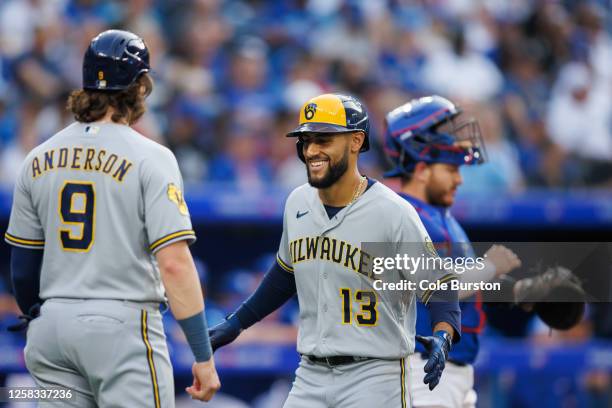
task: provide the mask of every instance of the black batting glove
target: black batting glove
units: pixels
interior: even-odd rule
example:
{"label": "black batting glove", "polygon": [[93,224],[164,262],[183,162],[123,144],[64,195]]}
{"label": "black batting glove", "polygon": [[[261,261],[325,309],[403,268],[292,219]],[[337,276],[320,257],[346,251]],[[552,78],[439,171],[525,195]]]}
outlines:
{"label": "black batting glove", "polygon": [[452,338],[450,334],[442,330],[434,332],[433,336],[425,336],[416,335],[416,340],[418,341],[426,348],[428,356],[428,360],[424,368],[426,374],[423,381],[426,385],[427,383],[431,392],[439,383],[452,343]]}
{"label": "black batting glove", "polygon": [[27,314],[21,315],[17,318],[21,321],[16,324],[7,327],[7,330],[11,332],[18,332],[27,329],[30,322],[36,318],[40,315],[40,311],[41,305],[37,303],[31,306]]}
{"label": "black batting glove", "polygon": [[222,347],[234,341],[238,337],[242,330],[241,323],[235,314],[232,314],[227,317],[225,321],[209,329],[208,331],[213,352]]}

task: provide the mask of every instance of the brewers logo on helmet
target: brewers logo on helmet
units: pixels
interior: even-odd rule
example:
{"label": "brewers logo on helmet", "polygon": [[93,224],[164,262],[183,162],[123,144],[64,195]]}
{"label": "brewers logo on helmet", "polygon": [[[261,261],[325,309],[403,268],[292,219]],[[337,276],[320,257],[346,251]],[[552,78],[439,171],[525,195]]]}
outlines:
{"label": "brewers logo on helmet", "polygon": [[369,150],[369,121],[367,113],[361,102],[354,97],[340,94],[324,94],[313,98],[306,102],[300,112],[299,126],[295,129],[287,134],[288,137],[298,137],[297,146],[298,155],[302,161],[305,161],[302,149],[303,142],[300,136],[306,134],[316,134],[320,133],[337,134],[349,133],[359,131],[363,132],[365,136],[363,144],[360,150],[362,152]]}
{"label": "brewers logo on helmet", "polygon": [[142,74],[150,71],[148,50],[143,40],[138,36],[130,32],[121,30],[108,30],[101,33],[92,40],[86,51],[83,62],[83,88],[92,90],[105,91],[116,91],[126,89]]}

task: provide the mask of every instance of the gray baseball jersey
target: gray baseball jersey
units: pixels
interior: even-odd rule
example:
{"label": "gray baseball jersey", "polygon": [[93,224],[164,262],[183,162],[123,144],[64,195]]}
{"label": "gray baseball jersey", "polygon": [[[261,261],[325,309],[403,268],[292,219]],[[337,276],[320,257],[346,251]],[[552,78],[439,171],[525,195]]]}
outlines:
{"label": "gray baseball jersey", "polygon": [[[399,252],[403,243],[423,243],[422,250],[428,250],[426,243],[431,241],[414,208],[382,183],[375,183],[361,196],[330,219],[318,195],[317,189],[306,184],[295,189],[289,196],[285,205],[283,231],[277,258],[279,265],[295,275],[300,311],[298,343],[298,353],[321,357],[341,355],[394,359],[401,359],[414,351],[416,310],[415,295],[427,302],[431,294],[429,290],[402,291],[399,297],[387,291],[377,291],[373,288],[372,279],[361,273],[360,265],[369,254],[362,251],[362,244],[370,242],[391,243]],[[451,276],[444,270],[420,270],[411,276],[406,276],[406,271],[395,270],[406,279],[434,281],[443,281]]]}
{"label": "gray baseball jersey", "polygon": [[195,240],[187,207],[182,194],[183,184],[175,157],[168,149],[148,139],[125,125],[108,123],[100,124],[74,123],[31,151],[24,163],[15,186],[12,211],[5,239],[9,244],[27,248],[44,249],[40,288],[40,298],[116,299],[159,302],[164,300],[164,290],[153,254],[166,245],[181,240]]}

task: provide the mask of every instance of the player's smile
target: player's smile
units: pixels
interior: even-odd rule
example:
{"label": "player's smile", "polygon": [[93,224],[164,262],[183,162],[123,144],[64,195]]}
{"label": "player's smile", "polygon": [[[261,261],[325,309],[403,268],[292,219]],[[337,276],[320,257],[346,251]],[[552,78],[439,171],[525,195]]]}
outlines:
{"label": "player's smile", "polygon": [[315,160],[317,161],[312,161],[309,163],[311,167],[316,168],[321,167],[325,162],[326,164],[327,160]]}
{"label": "player's smile", "polygon": [[[320,150],[320,146],[315,146],[319,148],[318,151],[313,151],[309,157],[307,148],[305,152],[306,160],[308,171],[311,175],[315,174],[320,177],[327,170],[331,167],[331,158]],[[328,143],[329,142],[326,137],[324,140]],[[314,146],[310,147],[309,148],[314,148]]]}
{"label": "player's smile", "polygon": [[340,136],[325,136],[305,138],[303,150],[306,165],[308,180],[311,185],[316,188],[327,188],[334,184],[346,171],[348,167],[349,154],[345,139]]}
{"label": "player's smile", "polygon": [[309,160],[308,163],[309,167],[311,171],[316,171],[320,170],[329,163],[329,160],[323,159],[317,159],[313,160]]}

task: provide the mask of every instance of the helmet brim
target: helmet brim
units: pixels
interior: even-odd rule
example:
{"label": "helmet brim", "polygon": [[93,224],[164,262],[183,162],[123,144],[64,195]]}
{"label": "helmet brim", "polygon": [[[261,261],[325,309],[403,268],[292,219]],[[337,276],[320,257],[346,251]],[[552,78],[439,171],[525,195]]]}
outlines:
{"label": "helmet brim", "polygon": [[362,130],[349,129],[343,126],[328,123],[312,122],[308,122],[302,124],[286,135],[288,137],[296,137],[303,134],[312,133],[347,133],[354,132]]}

